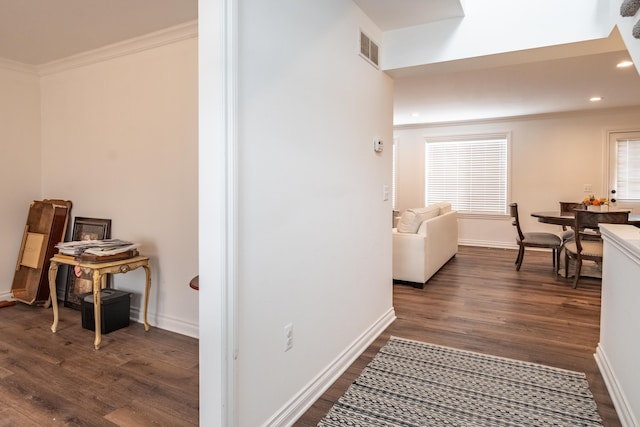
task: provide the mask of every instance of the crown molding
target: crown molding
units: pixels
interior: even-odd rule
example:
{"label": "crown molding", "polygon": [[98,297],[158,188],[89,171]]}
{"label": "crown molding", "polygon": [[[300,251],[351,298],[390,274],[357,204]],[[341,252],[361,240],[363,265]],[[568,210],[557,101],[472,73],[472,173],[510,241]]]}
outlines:
{"label": "crown molding", "polygon": [[29,74],[38,75],[38,71],[37,67],[10,60],[4,58],[0,58],[0,69],[25,73]]}
{"label": "crown molding", "polygon": [[58,73],[70,69],[77,68],[104,61],[128,55],[193,38],[198,37],[198,21],[196,20],[127,40],[51,62],[35,67],[39,75],[43,76]]}

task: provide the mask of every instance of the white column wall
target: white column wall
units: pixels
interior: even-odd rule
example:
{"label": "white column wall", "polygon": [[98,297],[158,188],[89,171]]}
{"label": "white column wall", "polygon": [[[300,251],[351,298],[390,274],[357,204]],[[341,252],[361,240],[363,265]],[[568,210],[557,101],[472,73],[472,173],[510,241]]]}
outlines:
{"label": "white column wall", "polygon": [[[239,209],[238,229],[239,359],[239,426],[252,426],[286,420],[286,411],[295,411],[296,399],[303,398],[319,375],[331,367],[358,339],[392,311],[391,238],[391,203],[383,200],[383,185],[391,186],[392,104],[392,80],[357,55],[359,27],[377,41],[382,35],[353,3],[337,0],[314,2],[249,0],[239,3],[240,40],[239,59],[238,181]],[[293,349],[284,352],[284,326],[293,323]],[[373,138],[380,137],[387,146],[381,154],[373,151]]]}
{"label": "white column wall", "polygon": [[10,63],[0,60],[0,195],[2,199],[0,206],[0,284],[0,300],[9,299],[16,264],[30,203],[34,200],[39,200],[41,195],[40,107],[39,78],[35,71],[17,64]]}

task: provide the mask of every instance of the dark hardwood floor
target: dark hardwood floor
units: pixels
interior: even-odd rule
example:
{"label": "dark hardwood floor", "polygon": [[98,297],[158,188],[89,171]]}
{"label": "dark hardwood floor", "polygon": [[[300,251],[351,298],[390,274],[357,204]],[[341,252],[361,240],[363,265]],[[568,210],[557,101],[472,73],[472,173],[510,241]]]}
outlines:
{"label": "dark hardwood floor", "polygon": [[198,391],[199,387],[198,340],[155,328],[146,333],[141,324],[133,323],[128,327],[103,335],[101,350],[93,350],[94,332],[81,328],[81,312],[68,308],[60,307],[60,321],[57,334],[51,333],[52,311],[19,303],[13,306],[0,308],[0,425],[24,427],[39,426],[197,426],[199,414]]}
{"label": "dark hardwood floor", "polygon": [[585,373],[605,426],[621,426],[593,356],[599,340],[600,279],[581,278],[578,289],[573,289],[571,280],[553,276],[550,253],[527,250],[521,270],[515,271],[516,250],[461,247],[458,255],[440,270],[427,284],[423,290],[404,285],[394,285],[394,303],[397,319],[354,363],[297,422],[296,426],[314,426],[337,400],[391,335],[426,342],[553,366]]}
{"label": "dark hardwood floor", "polygon": [[[299,420],[296,426],[315,426],[391,335],[544,364],[586,373],[605,425],[613,427],[620,425],[593,357],[599,338],[600,279],[581,278],[578,289],[572,289],[570,280],[552,276],[550,253],[527,251],[521,271],[516,273],[514,263],[516,252],[512,250],[460,247],[460,253],[427,283],[423,290],[404,285],[394,285],[394,303],[397,319]],[[66,308],[60,308],[61,320],[57,334],[51,333],[52,311],[20,304],[0,309],[0,425],[25,427],[54,425],[77,426],[198,426],[198,340],[154,328],[145,334],[142,324],[132,323],[129,327],[104,335],[101,350],[93,351],[93,332],[81,328],[80,312]]]}

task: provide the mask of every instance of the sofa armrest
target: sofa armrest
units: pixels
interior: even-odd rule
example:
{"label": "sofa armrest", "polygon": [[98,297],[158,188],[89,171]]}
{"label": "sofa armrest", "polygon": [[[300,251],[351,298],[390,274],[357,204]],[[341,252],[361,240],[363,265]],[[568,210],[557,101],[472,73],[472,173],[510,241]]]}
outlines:
{"label": "sofa armrest", "polygon": [[426,282],[425,273],[425,258],[427,242],[423,235],[411,233],[402,233],[394,230],[392,236],[393,275],[393,279],[411,282],[422,283]]}
{"label": "sofa armrest", "polygon": [[424,226],[425,230],[424,233],[425,241],[427,242],[425,263],[427,263],[427,271],[433,274],[458,252],[458,227],[457,212],[452,211],[429,220],[425,221]]}

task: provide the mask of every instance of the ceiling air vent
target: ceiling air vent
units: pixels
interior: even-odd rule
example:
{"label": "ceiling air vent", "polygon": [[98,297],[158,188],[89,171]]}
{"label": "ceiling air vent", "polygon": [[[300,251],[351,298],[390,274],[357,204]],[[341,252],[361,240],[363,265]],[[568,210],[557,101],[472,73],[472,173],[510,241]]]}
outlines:
{"label": "ceiling air vent", "polygon": [[379,67],[379,49],[378,45],[374,42],[363,32],[359,30],[359,54],[369,62],[377,68]]}

